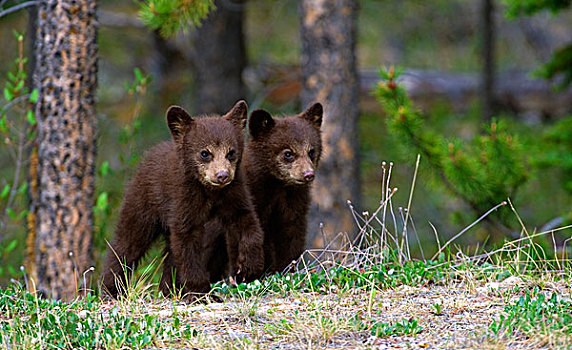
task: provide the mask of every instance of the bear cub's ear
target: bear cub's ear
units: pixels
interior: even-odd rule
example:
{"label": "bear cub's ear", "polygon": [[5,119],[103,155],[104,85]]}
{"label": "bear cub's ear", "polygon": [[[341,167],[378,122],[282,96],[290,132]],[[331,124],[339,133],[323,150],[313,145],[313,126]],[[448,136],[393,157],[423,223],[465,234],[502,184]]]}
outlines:
{"label": "bear cub's ear", "polygon": [[242,129],[244,129],[246,125],[248,108],[247,103],[243,100],[239,100],[229,112],[222,117],[230,121],[234,124],[238,126]]}
{"label": "bear cub's ear", "polygon": [[189,128],[193,122],[192,118],[182,107],[173,105],[167,110],[166,117],[168,126],[175,141],[179,141],[185,133]]}
{"label": "bear cub's ear", "polygon": [[319,103],[314,103],[314,104],[310,106],[307,110],[298,115],[299,117],[304,119],[311,123],[313,127],[319,130],[321,126],[323,114],[323,108],[321,104]]}
{"label": "bear cub's ear", "polygon": [[274,120],[268,112],[262,109],[257,109],[251,113],[249,124],[250,133],[255,140],[262,135],[270,131],[275,124]]}

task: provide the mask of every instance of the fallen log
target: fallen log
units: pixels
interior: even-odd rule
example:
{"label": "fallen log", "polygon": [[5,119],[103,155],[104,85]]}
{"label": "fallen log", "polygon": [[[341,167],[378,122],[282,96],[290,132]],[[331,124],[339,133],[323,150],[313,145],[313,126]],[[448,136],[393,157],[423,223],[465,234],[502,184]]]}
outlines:
{"label": "fallen log", "polygon": [[[536,122],[549,118],[566,116],[572,113],[572,87],[560,92],[555,91],[551,83],[542,79],[531,78],[529,73],[521,71],[512,71],[499,74],[496,79],[497,85],[495,90],[496,104],[500,111],[509,111],[531,122]],[[455,113],[464,113],[474,102],[479,97],[480,77],[479,73],[453,73],[423,70],[406,70],[402,75],[400,80],[404,85],[417,107],[424,111],[428,111],[438,103],[447,103]],[[254,67],[249,67],[245,73],[245,79],[251,90],[257,92],[258,99],[264,99],[271,103],[278,105],[296,102],[302,87],[301,72],[299,66],[275,65],[261,65]],[[370,112],[380,111],[381,107],[375,100],[371,93],[375,86],[380,80],[376,70],[370,69],[363,69],[359,72],[360,110]]]}

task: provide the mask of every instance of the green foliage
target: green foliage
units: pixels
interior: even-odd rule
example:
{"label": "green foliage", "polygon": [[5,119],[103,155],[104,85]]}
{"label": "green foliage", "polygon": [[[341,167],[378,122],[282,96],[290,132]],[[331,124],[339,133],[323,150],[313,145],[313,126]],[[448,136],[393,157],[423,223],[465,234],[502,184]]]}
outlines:
{"label": "green foliage", "polygon": [[501,336],[505,334],[512,335],[523,333],[526,335],[538,334],[549,335],[554,332],[562,332],[568,335],[572,334],[572,301],[560,297],[555,293],[548,297],[537,289],[531,291],[527,291],[515,302],[511,303],[505,307],[504,314],[497,319],[493,320],[489,328],[492,333],[496,336]]}
{"label": "green foliage", "polygon": [[471,143],[455,138],[446,138],[426,124],[421,113],[414,108],[404,88],[397,81],[401,71],[392,68],[380,71],[381,80],[374,92],[387,114],[387,122],[390,135],[410,154],[421,154],[431,165],[435,174],[453,194],[462,199],[479,215],[483,213],[504,199],[514,196],[517,190],[528,179],[528,159],[525,151],[517,136],[513,136],[502,121],[494,121],[485,127],[482,134],[474,138]]}
{"label": "green foliage", "polygon": [[572,83],[572,45],[569,45],[556,50],[553,54],[549,62],[540,67],[535,73],[535,75],[546,79],[554,79],[558,74],[562,73],[563,75],[561,83],[557,85],[557,89],[564,89]]}
{"label": "green foliage", "polygon": [[571,0],[502,0],[507,7],[506,11],[507,17],[512,18],[522,15],[531,15],[546,9],[551,11],[552,13],[556,13],[561,10],[569,7],[572,2]]}
{"label": "green foliage", "polygon": [[206,18],[209,13],[215,9],[214,0],[147,0],[140,2],[140,7],[139,15],[142,21],[148,26],[153,29],[159,29],[161,34],[166,37],[174,35],[180,30],[187,31],[189,27],[199,26],[202,20]]}
{"label": "green foliage", "polygon": [[24,35],[14,32],[18,45],[18,51],[13,70],[7,73],[7,78],[3,91],[4,103],[0,105],[0,135],[3,141],[0,147],[2,153],[10,156],[9,161],[11,166],[1,171],[0,192],[0,278],[15,277],[19,272],[17,266],[21,266],[17,256],[23,252],[24,244],[16,244],[23,241],[23,228],[28,212],[26,196],[27,195],[28,185],[25,179],[28,172],[27,151],[34,141],[36,134],[35,128],[36,122],[33,107],[38,98],[38,90],[30,91],[26,84],[27,79],[26,66],[27,60],[24,56]]}
{"label": "green foliage", "polygon": [[541,135],[535,153],[537,156],[533,159],[534,165],[540,169],[549,166],[556,168],[561,172],[563,189],[572,194],[572,116],[558,121],[553,125],[546,128]]}

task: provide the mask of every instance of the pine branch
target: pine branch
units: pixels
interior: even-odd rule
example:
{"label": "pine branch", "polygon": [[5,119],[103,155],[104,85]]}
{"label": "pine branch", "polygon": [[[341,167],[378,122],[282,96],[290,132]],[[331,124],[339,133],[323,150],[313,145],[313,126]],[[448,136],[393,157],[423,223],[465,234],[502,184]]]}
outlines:
{"label": "pine branch", "polygon": [[139,12],[139,16],[143,23],[154,30],[159,30],[161,34],[165,37],[171,36],[182,30],[184,32],[193,27],[197,27],[201,25],[201,21],[205,19],[211,11],[215,10],[214,0],[147,0],[140,3],[141,8]]}
{"label": "pine branch", "polygon": [[[379,73],[383,80],[378,85],[376,95],[386,111],[389,130],[398,137],[402,144],[411,148],[413,152],[422,154],[429,162],[436,175],[447,190],[467,204],[476,215],[480,215],[501,199],[512,195],[514,190],[520,186],[526,178],[524,166],[518,164],[522,159],[516,140],[505,132],[500,123],[493,122],[487,134],[475,140],[474,144],[465,146],[463,141],[457,140],[446,142],[442,135],[430,132],[419,112],[412,107],[412,103],[404,88],[397,83],[399,72],[391,69]],[[505,233],[513,234],[499,219],[488,217],[484,219],[495,228]],[[467,153],[462,148],[468,148]]]}

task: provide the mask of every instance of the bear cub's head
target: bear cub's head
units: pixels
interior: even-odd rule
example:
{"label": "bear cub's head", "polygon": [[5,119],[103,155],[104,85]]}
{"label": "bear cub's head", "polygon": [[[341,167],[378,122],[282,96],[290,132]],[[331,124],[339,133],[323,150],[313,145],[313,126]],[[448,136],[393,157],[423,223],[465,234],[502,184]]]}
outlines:
{"label": "bear cub's head", "polygon": [[206,186],[215,189],[222,188],[233,182],[243,151],[243,132],[247,117],[247,103],[241,100],[227,113],[223,116],[212,116],[196,118],[191,117],[184,109],[178,106],[171,106],[166,113],[166,119],[176,147],[180,162],[186,175],[197,179]]}
{"label": "bear cub's head", "polygon": [[322,121],[323,109],[321,103],[315,103],[303,112],[295,116],[289,116],[282,118],[273,118],[267,111],[259,109],[252,112],[249,123],[251,139],[249,146],[259,162],[264,163],[264,167],[277,179],[289,185],[309,185],[314,179],[317,166],[322,152],[321,133],[320,129]]}

